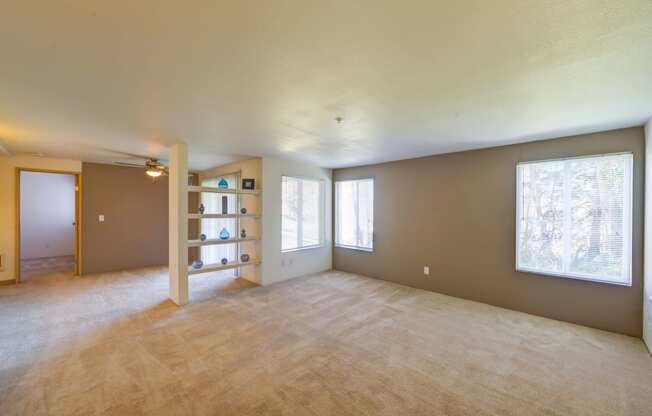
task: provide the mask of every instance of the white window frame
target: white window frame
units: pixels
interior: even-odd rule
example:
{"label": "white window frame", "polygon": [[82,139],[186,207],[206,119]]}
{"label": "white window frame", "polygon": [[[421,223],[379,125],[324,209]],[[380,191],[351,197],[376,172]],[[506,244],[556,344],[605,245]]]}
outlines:
{"label": "white window frame", "polygon": [[[633,153],[629,152],[614,153],[539,160],[522,162],[518,162],[516,166],[516,220],[515,257],[516,271],[539,275],[572,279],[612,285],[627,286],[632,286],[632,265],[633,227],[633,178],[634,172]],[[547,271],[525,267],[519,264],[520,232],[521,228],[522,202],[521,172],[519,168],[524,165],[538,163],[564,161],[578,159],[588,159],[628,155],[626,162],[624,177],[625,182],[624,187],[625,196],[623,206],[623,221],[627,238],[623,239],[624,246],[623,252],[626,282],[603,279],[597,279],[592,275],[567,271],[561,272]],[[564,226],[566,234],[570,226],[570,222],[566,222]]]}
{"label": "white window frame", "polygon": [[[281,191],[281,220],[280,224],[281,228],[281,253],[287,253],[305,250],[309,250],[324,247],[324,232],[325,226],[324,215],[325,211],[324,206],[325,202],[324,187],[324,180],[311,177],[307,177],[292,175],[281,175],[281,189],[284,178],[291,178],[299,181],[299,187],[301,196],[298,200],[299,207],[298,211],[302,213],[303,199],[303,181],[311,181],[319,183],[319,228],[319,243],[305,246],[300,246],[293,248],[283,249],[283,216],[282,212],[283,208],[283,199],[282,188]],[[303,221],[297,221],[297,243],[301,242],[303,239]]]}
{"label": "white window frame", "polygon": [[[335,240],[334,244],[336,247],[367,252],[373,252],[375,244],[375,214],[372,224],[372,233],[371,248],[354,245],[348,245],[339,243],[339,235],[340,231],[338,210],[339,206],[339,193],[337,185],[338,183],[351,182],[358,182],[371,181],[374,192],[374,201],[372,204],[372,212],[374,211],[375,199],[375,182],[373,177],[368,177],[366,178],[352,179],[335,181],[335,203],[334,207],[335,227]],[[359,220],[359,206],[356,206],[356,224]],[[357,224],[355,228],[359,228]]]}

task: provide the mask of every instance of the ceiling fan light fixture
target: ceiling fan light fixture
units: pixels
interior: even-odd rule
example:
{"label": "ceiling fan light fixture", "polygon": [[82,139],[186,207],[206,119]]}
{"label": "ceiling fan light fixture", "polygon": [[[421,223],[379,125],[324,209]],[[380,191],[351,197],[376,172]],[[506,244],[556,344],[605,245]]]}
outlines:
{"label": "ceiling fan light fixture", "polygon": [[153,168],[149,168],[146,170],[146,174],[151,177],[156,178],[160,177],[161,176],[163,172],[159,169]]}

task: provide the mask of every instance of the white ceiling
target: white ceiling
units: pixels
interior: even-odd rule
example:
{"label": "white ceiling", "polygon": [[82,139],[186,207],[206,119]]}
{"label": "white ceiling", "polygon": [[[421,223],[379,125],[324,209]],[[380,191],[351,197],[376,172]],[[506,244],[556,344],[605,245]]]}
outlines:
{"label": "white ceiling", "polygon": [[[34,152],[93,161],[125,160],[112,150],[165,157],[167,145],[180,140],[190,143],[191,167],[199,169],[244,156],[280,155],[329,167],[347,166],[643,124],[652,114],[652,2],[648,0],[452,1],[220,1],[164,1],[160,0],[56,1],[5,1],[0,12],[0,137],[5,148],[13,153]],[[336,116],[345,118],[340,125],[333,121]]]}

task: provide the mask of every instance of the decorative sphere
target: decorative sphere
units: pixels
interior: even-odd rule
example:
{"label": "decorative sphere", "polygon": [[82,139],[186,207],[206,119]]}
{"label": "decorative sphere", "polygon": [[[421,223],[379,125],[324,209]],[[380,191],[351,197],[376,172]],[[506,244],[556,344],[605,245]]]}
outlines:
{"label": "decorative sphere", "polygon": [[200,241],[205,241],[207,237],[206,235],[202,233],[199,238],[200,238]]}
{"label": "decorative sphere", "polygon": [[247,254],[242,254],[240,257],[241,261],[244,262],[248,262],[250,260],[250,256]]}
{"label": "decorative sphere", "polygon": [[240,209],[241,214],[245,214],[247,213],[247,209],[243,207]]}
{"label": "decorative sphere", "polygon": [[203,266],[203,261],[201,260],[194,260],[192,263],[192,267],[195,269],[201,269]]}
{"label": "decorative sphere", "polygon": [[225,265],[228,263],[228,259],[226,258],[222,258],[221,261],[222,264]]}

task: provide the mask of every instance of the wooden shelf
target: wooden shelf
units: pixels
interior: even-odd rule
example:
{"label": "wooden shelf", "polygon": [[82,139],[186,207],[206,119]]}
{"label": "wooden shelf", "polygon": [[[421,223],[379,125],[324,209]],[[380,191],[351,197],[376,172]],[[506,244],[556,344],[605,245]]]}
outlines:
{"label": "wooden shelf", "polygon": [[261,240],[257,237],[251,236],[253,237],[239,238],[232,238],[224,240],[220,239],[208,239],[203,241],[199,240],[188,240],[188,247],[195,247],[213,245],[228,244],[232,244],[242,242],[253,241],[257,241]]}
{"label": "wooden shelf", "polygon": [[256,219],[262,217],[258,214],[208,214],[188,213],[188,219],[195,219],[210,218],[217,219],[238,218],[252,218]]}
{"label": "wooden shelf", "polygon": [[188,274],[191,275],[203,273],[215,272],[225,270],[246,266],[253,265],[257,265],[261,263],[261,261],[256,259],[252,259],[251,261],[245,262],[238,261],[230,262],[225,265],[221,264],[222,263],[205,265],[200,269],[195,269],[191,267],[189,269]]}
{"label": "wooden shelf", "polygon": [[[260,213],[251,213],[241,214],[240,209],[243,205],[244,198],[238,196],[243,195],[262,196],[262,189],[247,190],[243,189],[225,188],[205,186],[187,186],[187,193],[210,193],[219,195],[223,195],[227,194],[236,195],[235,202],[235,209],[231,207],[232,203],[229,200],[229,207],[235,212],[230,214],[212,213],[187,213],[188,220],[214,219],[232,219],[236,229],[241,230],[243,218],[261,219]],[[249,266],[260,265],[261,261],[258,257],[257,252],[260,247],[247,247],[256,249],[251,255],[251,260],[247,262],[243,262],[239,261],[239,255],[243,252],[241,243],[260,241],[260,236],[252,236],[244,238],[240,238],[239,233],[229,239],[223,240],[218,238],[208,239],[203,241],[196,239],[185,242],[188,248],[217,245],[232,244],[237,254],[237,261],[232,261],[225,264],[218,263],[212,264],[205,264],[201,269],[196,269],[191,266],[188,267],[188,275],[192,275],[215,272]],[[241,174],[239,171],[236,175],[235,184],[239,184]]]}
{"label": "wooden shelf", "polygon": [[245,190],[239,189],[239,190],[228,188],[207,187],[197,186],[188,186],[188,192],[200,192],[217,193],[228,194],[251,195],[260,195],[260,189],[249,190]]}

